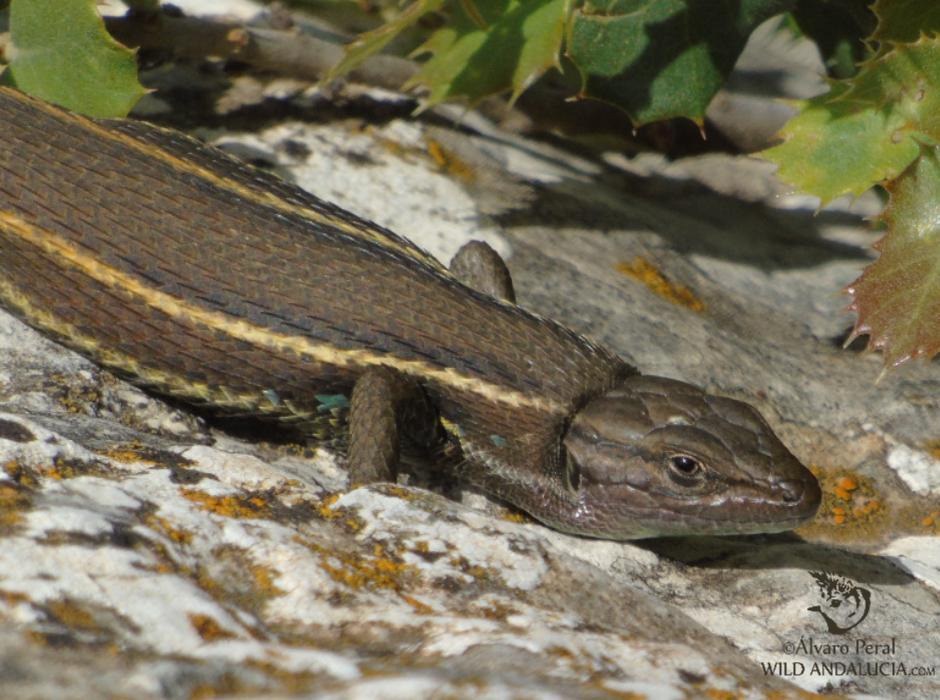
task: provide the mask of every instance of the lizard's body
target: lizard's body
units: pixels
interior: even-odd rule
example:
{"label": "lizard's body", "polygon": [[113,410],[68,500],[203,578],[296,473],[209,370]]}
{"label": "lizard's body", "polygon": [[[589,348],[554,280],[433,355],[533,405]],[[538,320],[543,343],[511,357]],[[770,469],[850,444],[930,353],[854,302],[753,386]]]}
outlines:
{"label": "lizard's body", "polygon": [[[355,480],[392,478],[400,432],[428,441],[439,424],[463,454],[465,477],[561,530],[617,538],[696,532],[744,532],[786,529],[813,515],[820,497],[815,479],[784,448],[752,408],[675,382],[640,376],[619,358],[558,324],[466,286],[431,257],[402,238],[182,136],[134,122],[94,122],[0,88],[0,170],[0,302],[30,324],[153,391],[224,412],[300,423],[319,438],[335,432],[349,405],[350,463]],[[695,474],[676,455],[707,464]]]}

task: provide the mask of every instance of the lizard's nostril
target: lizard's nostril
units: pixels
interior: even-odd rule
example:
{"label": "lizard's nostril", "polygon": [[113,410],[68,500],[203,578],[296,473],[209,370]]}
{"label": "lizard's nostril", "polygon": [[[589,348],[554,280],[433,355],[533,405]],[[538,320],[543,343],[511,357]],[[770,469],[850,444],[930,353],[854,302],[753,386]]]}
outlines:
{"label": "lizard's nostril", "polygon": [[798,502],[802,497],[805,487],[804,482],[796,480],[784,480],[777,483],[777,487],[782,494],[783,501],[790,503]]}

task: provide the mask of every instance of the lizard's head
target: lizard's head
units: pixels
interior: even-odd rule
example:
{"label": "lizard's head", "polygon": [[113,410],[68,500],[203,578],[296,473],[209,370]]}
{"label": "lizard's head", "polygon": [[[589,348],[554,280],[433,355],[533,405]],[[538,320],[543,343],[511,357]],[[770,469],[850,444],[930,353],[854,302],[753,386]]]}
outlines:
{"label": "lizard's head", "polygon": [[816,478],[784,446],[757,411],[747,403],[710,395],[691,385],[665,378],[638,375],[627,378],[621,385],[589,401],[574,418],[564,439],[567,482],[580,504],[575,522],[565,524],[565,529],[578,531],[582,525],[593,533],[619,540],[664,535],[761,533],[788,530],[814,517],[822,497]]}

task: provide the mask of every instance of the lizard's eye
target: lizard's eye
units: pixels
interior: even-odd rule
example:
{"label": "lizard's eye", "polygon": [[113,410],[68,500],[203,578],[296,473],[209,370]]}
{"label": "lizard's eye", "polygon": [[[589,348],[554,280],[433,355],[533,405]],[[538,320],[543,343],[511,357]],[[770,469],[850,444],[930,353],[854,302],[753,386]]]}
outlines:
{"label": "lizard's eye", "polygon": [[699,460],[686,454],[674,454],[668,457],[668,462],[670,477],[675,481],[682,484],[686,484],[696,481],[701,477],[703,470],[703,465]]}

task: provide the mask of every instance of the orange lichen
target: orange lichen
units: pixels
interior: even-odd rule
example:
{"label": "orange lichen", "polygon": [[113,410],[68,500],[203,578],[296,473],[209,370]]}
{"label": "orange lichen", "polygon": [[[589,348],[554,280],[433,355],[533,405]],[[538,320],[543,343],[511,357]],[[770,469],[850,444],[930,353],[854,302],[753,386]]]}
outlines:
{"label": "orange lichen", "polygon": [[471,165],[459,157],[436,140],[429,138],[425,140],[428,154],[440,170],[464,182],[474,182],[477,178],[477,170]]}
{"label": "orange lichen", "polygon": [[13,605],[30,601],[30,597],[25,593],[14,591],[0,591],[0,600],[9,605]]}
{"label": "orange lichen", "polygon": [[940,439],[937,439],[926,442],[925,448],[932,457],[936,459],[940,460]]}
{"label": "orange lichen", "polygon": [[506,521],[519,524],[525,523],[533,521],[528,515],[521,511],[512,509],[507,509],[501,514],[501,518]]}
{"label": "orange lichen", "polygon": [[38,486],[38,480],[32,470],[29,469],[15,460],[11,460],[3,464],[3,471],[9,476],[12,481],[21,486],[28,488],[33,488]]}
{"label": "orange lichen", "polygon": [[418,614],[430,615],[434,612],[433,608],[409,595],[406,594],[399,591],[400,598],[406,603],[413,607]]}
{"label": "orange lichen", "polygon": [[0,483],[0,530],[6,529],[19,524],[22,520],[23,514],[31,505],[31,496],[30,492],[17,484],[7,483]]}
{"label": "orange lichen", "polygon": [[238,518],[262,518],[270,515],[268,504],[264,499],[257,496],[233,495],[215,496],[193,489],[183,489],[182,495],[189,500],[199,504],[203,509],[225,517]]}
{"label": "orange lichen", "polygon": [[204,614],[190,613],[188,618],[200,637],[205,641],[209,642],[227,639],[235,638],[236,635],[226,630],[212,617]]}
{"label": "orange lichen", "polygon": [[703,692],[705,697],[709,698],[711,700],[739,700],[742,694],[732,691],[723,689],[711,688],[706,688]]}
{"label": "orange lichen", "polygon": [[841,499],[846,501],[851,500],[852,496],[851,492],[856,490],[858,488],[858,484],[856,480],[848,476],[844,476],[837,480],[834,490],[835,495]]}
{"label": "orange lichen", "polygon": [[629,262],[619,262],[616,267],[619,272],[635,279],[642,283],[653,292],[673,303],[682,306],[699,313],[705,311],[705,304],[688,288],[683,285],[671,282],[651,263],[643,257],[638,256]]}
{"label": "orange lichen", "polygon": [[824,533],[839,539],[876,540],[883,537],[888,529],[898,530],[904,522],[909,529],[912,524],[908,516],[897,509],[889,509],[890,500],[886,501],[884,496],[876,489],[876,484],[866,477],[844,468],[825,470],[814,464],[810,464],[809,469],[819,480],[823,495],[818,515],[813,522],[798,528],[798,532],[804,536],[818,537]]}
{"label": "orange lichen", "polygon": [[851,475],[844,474],[834,479],[827,479],[831,484],[831,492],[833,496],[846,504],[845,506],[831,504],[829,510],[832,515],[832,522],[837,525],[842,525],[850,521],[855,522],[864,522],[871,516],[881,510],[883,506],[880,500],[875,497],[873,488],[867,484],[863,485],[859,478]]}
{"label": "orange lichen", "polygon": [[145,524],[152,529],[163,534],[176,543],[184,545],[191,544],[194,535],[190,532],[174,525],[167,519],[151,513],[147,515],[144,519]]}
{"label": "orange lichen", "polygon": [[364,526],[364,522],[345,508],[335,508],[334,505],[343,494],[335,493],[327,496],[314,506],[314,509],[320,517],[326,520],[341,521],[348,531],[355,533],[360,531]]}
{"label": "orange lichen", "polygon": [[483,606],[475,607],[476,611],[485,618],[498,621],[505,622],[508,617],[518,614],[518,610],[507,605],[505,603],[492,601]]}
{"label": "orange lichen", "polygon": [[924,527],[928,528],[933,529],[940,527],[940,510],[934,510],[929,514],[923,518],[922,517],[921,523]]}
{"label": "orange lichen", "polygon": [[317,513],[323,518],[329,520],[340,518],[344,515],[341,511],[332,509],[334,505],[342,495],[338,493],[334,493],[329,495],[322,499],[316,507]]}
{"label": "orange lichen", "polygon": [[459,556],[453,556],[450,560],[450,564],[464,573],[476,579],[485,579],[489,577],[490,573],[485,567],[471,564],[465,557]]}
{"label": "orange lichen", "polygon": [[78,603],[70,599],[49,601],[45,606],[58,622],[73,629],[88,630],[99,630],[100,626],[92,614]]}
{"label": "orange lichen", "polygon": [[301,543],[320,555],[320,567],[336,582],[357,590],[365,588],[374,589],[389,589],[401,591],[405,582],[416,577],[418,573],[416,568],[388,555],[381,545],[374,546],[372,556],[368,557],[352,552],[344,552],[328,549],[313,541],[305,540]]}
{"label": "orange lichen", "polygon": [[115,446],[109,449],[98,452],[101,455],[122,463],[133,463],[137,462],[151,464],[159,463],[149,455],[142,444],[138,443],[127,443],[127,444]]}
{"label": "orange lichen", "polygon": [[275,597],[284,595],[285,591],[276,586],[275,577],[269,568],[259,565],[251,565],[250,571],[255,583],[256,588],[261,594],[271,597]]}

